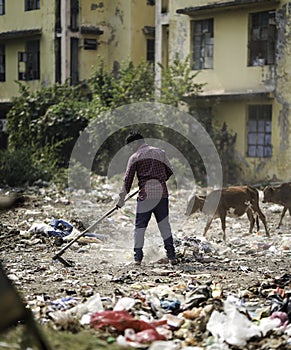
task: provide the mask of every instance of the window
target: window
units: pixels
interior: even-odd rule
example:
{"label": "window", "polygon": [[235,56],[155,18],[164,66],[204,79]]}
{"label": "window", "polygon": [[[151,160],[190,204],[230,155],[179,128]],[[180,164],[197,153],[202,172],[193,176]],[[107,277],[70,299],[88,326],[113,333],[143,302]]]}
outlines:
{"label": "window", "polygon": [[213,19],[206,19],[204,20],[192,21],[192,51],[193,69],[197,70],[202,69],[213,69]]}
{"label": "window", "polygon": [[25,11],[28,11],[40,9],[40,0],[25,0]]}
{"label": "window", "polygon": [[272,123],[272,105],[250,105],[248,112],[249,116],[248,123],[248,148],[247,155],[250,157],[271,157],[272,155],[271,135]]}
{"label": "window", "polygon": [[91,39],[85,38],[84,41],[84,50],[97,50],[97,40],[95,39]]}
{"label": "window", "polygon": [[59,37],[58,36],[55,40],[55,61],[56,59],[55,68],[55,82],[60,83],[62,82],[62,74],[61,61],[62,63],[61,56],[61,38]]}
{"label": "window", "polygon": [[40,79],[40,47],[39,40],[33,40],[35,41],[31,41],[27,42],[27,49],[28,57],[27,64],[28,80],[36,80]]}
{"label": "window", "polygon": [[149,63],[150,62],[154,63],[155,59],[155,40],[153,39],[147,39],[147,44],[146,59]]}
{"label": "window", "polygon": [[273,65],[275,62],[275,52],[276,32],[275,15],[275,11],[268,11],[264,12],[261,12],[250,14],[249,23],[249,66],[268,65]]}
{"label": "window", "polygon": [[39,80],[40,78],[40,49],[39,40],[35,40],[31,41],[28,41],[26,45],[26,52],[19,52],[18,55],[18,79],[21,80]]}
{"label": "window", "polygon": [[78,38],[74,38],[72,37],[70,42],[71,42],[70,68],[71,81],[71,85],[75,85],[79,83],[79,40]]}
{"label": "window", "polygon": [[161,0],[161,13],[166,14],[164,13],[168,13],[169,5],[169,0]]}
{"label": "window", "polygon": [[62,27],[61,18],[61,0],[56,0],[56,4],[55,6],[56,10],[55,29],[56,33],[61,33],[62,28],[60,27]]}
{"label": "window", "polygon": [[79,0],[70,0],[70,29],[73,31],[78,31],[79,23]]}
{"label": "window", "polygon": [[6,71],[5,62],[5,46],[4,44],[0,44],[0,81],[3,82],[5,81],[5,69]]}
{"label": "window", "polygon": [[5,0],[0,0],[0,15],[4,15],[5,13]]}

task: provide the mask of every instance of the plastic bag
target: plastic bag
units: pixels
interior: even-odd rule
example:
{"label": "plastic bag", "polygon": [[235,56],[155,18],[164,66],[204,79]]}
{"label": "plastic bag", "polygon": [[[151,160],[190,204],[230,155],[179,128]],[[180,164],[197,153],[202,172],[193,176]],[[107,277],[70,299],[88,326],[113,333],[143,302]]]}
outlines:
{"label": "plastic bag", "polygon": [[124,329],[130,328],[138,332],[148,329],[153,329],[158,326],[168,322],[165,320],[157,321],[149,323],[142,320],[135,319],[130,313],[124,310],[116,311],[108,310],[101,312],[97,312],[91,315],[90,326],[96,329],[100,328],[104,326],[113,326],[117,330],[122,332],[126,330]]}

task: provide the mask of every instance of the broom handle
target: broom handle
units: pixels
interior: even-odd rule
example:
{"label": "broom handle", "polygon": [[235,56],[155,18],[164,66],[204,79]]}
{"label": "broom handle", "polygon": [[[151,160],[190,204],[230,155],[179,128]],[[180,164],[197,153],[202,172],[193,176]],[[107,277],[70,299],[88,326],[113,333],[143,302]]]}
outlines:
{"label": "broom handle", "polygon": [[[55,255],[52,259],[56,259],[60,256],[74,243],[85,234],[94,227],[106,217],[113,213],[113,212],[119,208],[117,205],[108,211],[96,221],[86,229],[80,233],[64,247],[57,253]],[[124,202],[125,202],[137,194],[139,190],[136,190],[125,198]]]}

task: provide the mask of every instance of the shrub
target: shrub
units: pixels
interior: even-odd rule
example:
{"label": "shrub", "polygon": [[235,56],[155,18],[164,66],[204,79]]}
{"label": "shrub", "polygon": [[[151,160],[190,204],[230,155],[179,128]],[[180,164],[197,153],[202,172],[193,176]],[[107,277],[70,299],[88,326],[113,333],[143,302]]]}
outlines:
{"label": "shrub", "polygon": [[45,181],[50,181],[53,175],[55,170],[54,168],[55,164],[51,163],[44,162],[42,158],[37,158],[35,153],[33,153],[30,149],[24,148],[25,149],[11,150],[0,150],[0,171],[1,175],[0,182],[1,185],[7,185],[12,187],[32,184],[35,180],[41,179]]}

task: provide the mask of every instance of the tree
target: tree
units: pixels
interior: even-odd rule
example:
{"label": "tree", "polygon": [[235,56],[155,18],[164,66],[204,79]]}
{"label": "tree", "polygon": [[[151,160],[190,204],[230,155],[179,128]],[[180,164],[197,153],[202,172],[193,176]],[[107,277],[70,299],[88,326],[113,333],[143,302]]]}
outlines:
{"label": "tree", "polygon": [[[89,79],[76,86],[71,86],[67,84],[56,84],[50,87],[45,87],[38,91],[32,93],[26,85],[19,83],[20,95],[14,99],[12,108],[8,114],[9,148],[14,150],[26,148],[37,157],[46,157],[49,153],[51,158],[56,159],[56,165],[60,167],[67,167],[72,149],[81,132],[85,129],[89,122],[93,120],[97,123],[104,123],[103,118],[106,118],[106,134],[110,135],[115,129],[116,122],[115,113],[106,113],[125,105],[133,105],[137,102],[155,102],[154,71],[152,65],[144,61],[135,66],[132,62],[126,62],[118,66],[111,72],[105,69],[103,60]],[[167,68],[162,66],[162,82],[159,103],[178,107],[180,102],[197,94],[202,91],[204,84],[196,84],[195,79],[198,72],[193,73],[190,67],[189,58],[183,61],[176,57],[172,64]],[[173,144],[188,156],[188,160],[193,168],[197,170],[202,181],[204,175],[201,160],[195,149],[180,135],[175,132],[175,126],[169,128],[153,125],[138,125],[137,127],[147,136],[163,139]],[[93,170],[98,173],[104,175],[111,159],[124,144],[124,139],[127,132],[126,128],[122,127],[119,131],[114,133],[114,143],[109,136],[96,155]],[[217,146],[221,143],[220,131],[211,127],[212,137]],[[175,123],[181,123],[178,117]],[[228,133],[225,128],[223,136]],[[190,128],[188,124],[183,128]]]}

